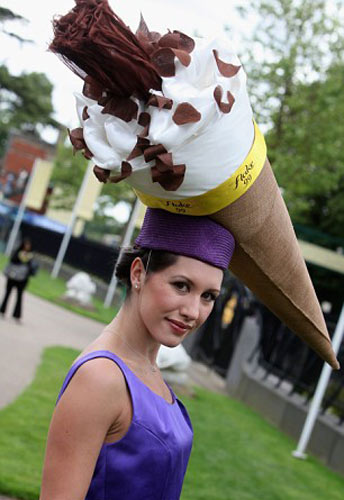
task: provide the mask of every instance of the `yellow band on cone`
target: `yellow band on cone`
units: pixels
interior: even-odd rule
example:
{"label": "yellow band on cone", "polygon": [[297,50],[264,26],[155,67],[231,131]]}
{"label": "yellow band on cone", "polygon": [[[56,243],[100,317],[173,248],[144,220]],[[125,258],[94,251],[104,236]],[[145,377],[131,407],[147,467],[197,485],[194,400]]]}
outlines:
{"label": "yellow band on cone", "polygon": [[181,200],[165,199],[146,194],[139,190],[134,189],[138,197],[146,206],[153,208],[160,208],[175,213],[200,216],[212,214],[231,204],[245,193],[258,177],[264,165],[267,151],[264,138],[256,123],[254,121],[255,136],[253,144],[243,163],[238,168],[231,177],[215,188],[201,195],[195,197],[187,198]]}

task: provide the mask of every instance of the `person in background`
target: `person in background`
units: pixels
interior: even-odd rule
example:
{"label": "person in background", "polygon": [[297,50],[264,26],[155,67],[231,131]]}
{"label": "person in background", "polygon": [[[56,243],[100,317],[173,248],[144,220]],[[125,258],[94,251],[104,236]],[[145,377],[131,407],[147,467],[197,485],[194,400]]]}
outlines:
{"label": "person in background", "polygon": [[30,277],[36,273],[37,269],[37,265],[32,252],[32,247],[30,239],[25,238],[19,247],[12,255],[9,263],[5,269],[4,273],[7,279],[5,294],[0,309],[0,313],[5,316],[9,298],[13,289],[16,289],[17,293],[16,303],[13,312],[13,318],[20,323],[22,314],[22,301],[23,293],[28,283]]}

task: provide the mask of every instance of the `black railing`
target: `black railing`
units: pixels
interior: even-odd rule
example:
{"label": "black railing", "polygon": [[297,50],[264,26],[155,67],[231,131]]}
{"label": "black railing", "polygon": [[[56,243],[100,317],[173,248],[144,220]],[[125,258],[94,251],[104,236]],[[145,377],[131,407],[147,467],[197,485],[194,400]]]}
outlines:
{"label": "black railing", "polygon": [[[248,362],[255,360],[257,376],[272,379],[277,389],[283,385],[283,391],[288,391],[290,395],[297,393],[302,396],[305,404],[312,398],[323,366],[323,362],[316,353],[312,350],[263,305],[258,303],[246,287],[232,277],[229,277],[211,315],[208,320],[198,332],[192,345],[188,350],[193,359],[200,361],[211,367],[222,376],[226,377],[237,342],[240,336],[243,321],[247,315],[255,315],[259,328],[259,341],[254,351],[248,354]],[[322,412],[330,412],[337,417],[340,424],[344,422],[344,369],[332,373],[322,404]],[[338,316],[338,307],[335,315],[324,315],[330,335],[333,335]],[[344,367],[344,342],[338,356],[339,363]]]}
{"label": "black railing", "polygon": [[[297,393],[303,396],[305,404],[313,397],[322,368],[323,362],[316,353],[312,350],[283,324],[268,310],[264,306],[260,305],[257,310],[260,326],[260,339],[255,352],[252,357],[257,355],[258,366],[264,369],[264,378],[274,375],[276,380],[275,384],[277,388],[281,386],[283,382],[288,382],[289,394]],[[328,411],[337,417],[340,425],[344,420],[344,370],[333,371],[322,403],[322,413]],[[326,323],[331,337],[335,328],[337,318],[325,315]],[[339,362],[343,367],[344,361],[344,347],[343,343],[338,355]]]}

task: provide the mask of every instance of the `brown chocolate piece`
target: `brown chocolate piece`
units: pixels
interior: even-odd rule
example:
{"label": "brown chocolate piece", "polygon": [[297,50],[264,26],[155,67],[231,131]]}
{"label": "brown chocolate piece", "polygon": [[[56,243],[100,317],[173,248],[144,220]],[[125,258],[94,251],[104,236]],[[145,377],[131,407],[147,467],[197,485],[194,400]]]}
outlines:
{"label": "brown chocolate piece", "polygon": [[214,49],[213,52],[218,68],[222,76],[229,77],[229,78],[235,76],[238,72],[240,70],[241,66],[237,66],[229,63],[226,63],[219,58],[218,55],[218,51]]}
{"label": "brown chocolate piece", "polygon": [[152,54],[151,58],[160,76],[166,77],[170,77],[175,76],[175,67],[174,58],[177,57],[184,66],[188,66],[191,61],[191,57],[186,51],[165,47],[159,49]]}
{"label": "brown chocolate piece", "polygon": [[99,181],[103,183],[106,183],[109,178],[110,174],[110,171],[102,168],[96,165],[95,165],[93,169],[93,172],[98,180]]}
{"label": "brown chocolate piece", "polygon": [[147,102],[147,105],[150,106],[158,107],[160,109],[172,109],[173,104],[173,100],[165,97],[154,94],[152,94]]}
{"label": "brown chocolate piece", "polygon": [[230,91],[227,91],[227,96],[228,102],[226,103],[222,101],[223,90],[220,84],[215,88],[214,93],[214,97],[217,104],[219,108],[222,112],[226,114],[230,112],[235,101],[235,99],[233,95],[232,95]]}
{"label": "brown chocolate piece", "polygon": [[201,115],[190,103],[184,102],[177,106],[176,110],[173,115],[172,120],[178,125],[182,125],[197,122],[201,120]]}
{"label": "brown chocolate piece", "polygon": [[128,98],[124,98],[116,96],[111,96],[107,101],[102,111],[102,114],[110,114],[123,120],[126,122],[130,122],[133,119],[137,118],[138,109],[138,105],[132,99]]}

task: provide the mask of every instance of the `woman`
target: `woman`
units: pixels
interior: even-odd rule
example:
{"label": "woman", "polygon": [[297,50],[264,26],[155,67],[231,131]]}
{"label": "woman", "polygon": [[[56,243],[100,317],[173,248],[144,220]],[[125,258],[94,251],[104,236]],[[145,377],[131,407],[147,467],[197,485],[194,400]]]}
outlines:
{"label": "woman", "polygon": [[4,271],[7,278],[6,290],[0,310],[0,313],[4,315],[6,311],[8,300],[13,289],[17,289],[17,297],[15,307],[13,311],[13,318],[20,322],[22,311],[22,298],[24,290],[28,283],[29,277],[36,273],[36,265],[33,256],[30,238],[25,238],[19,248],[15,251],[11,257],[10,262]]}
{"label": "woman", "polygon": [[60,393],[49,431],[40,500],[74,499],[139,500],[176,500],[180,498],[183,480],[192,445],[192,427],[185,408],[164,381],[155,361],[160,345],[174,347],[207,319],[220,292],[223,274],[234,251],[234,240],[231,234],[221,226],[206,217],[193,217],[177,215],[160,210],[148,209],[135,248],[123,253],[116,269],[117,277],[128,286],[126,299],[118,314],[95,341],[85,349],[69,371]]}

